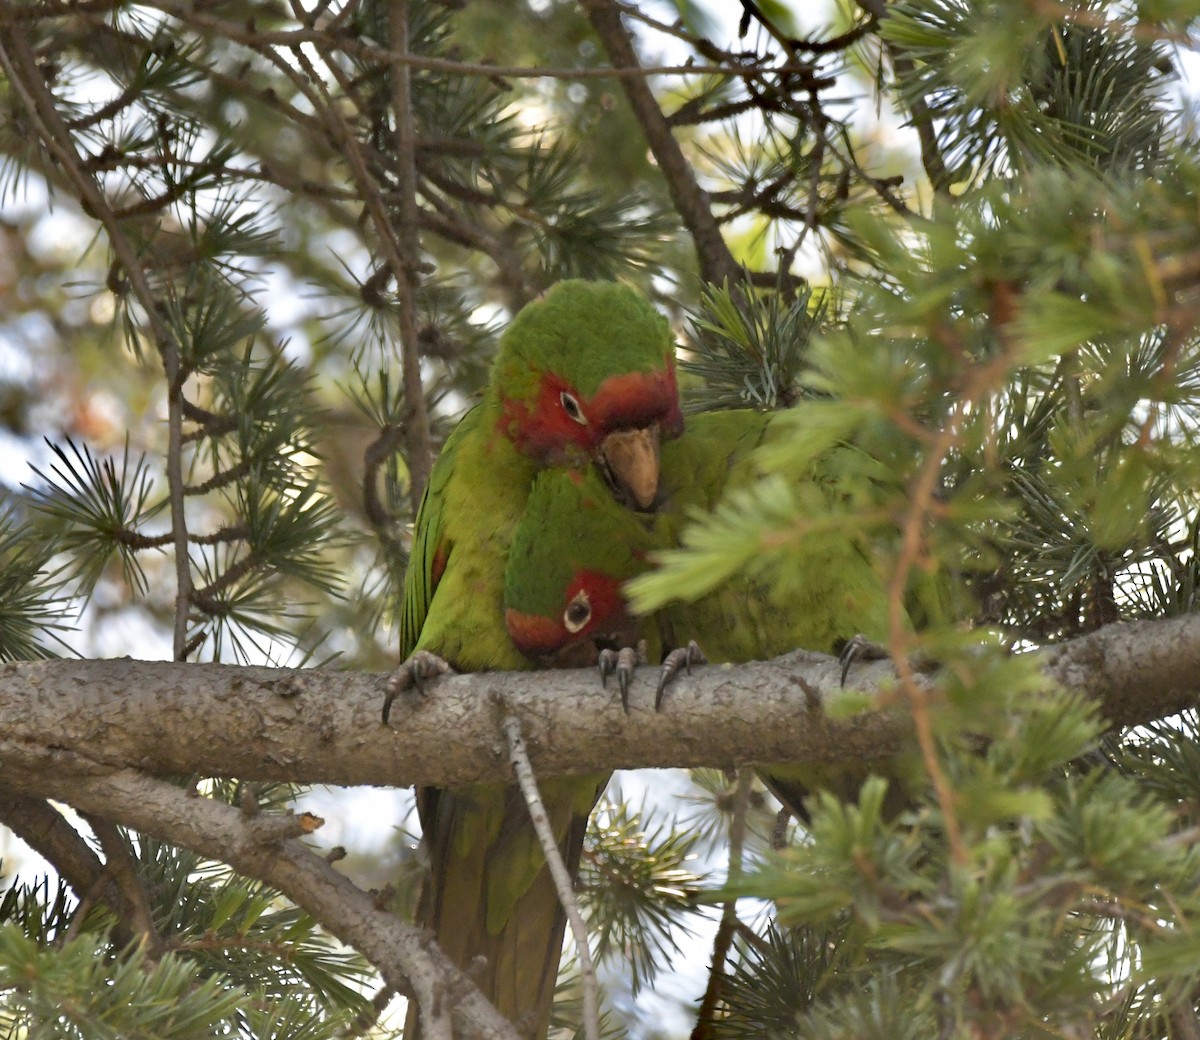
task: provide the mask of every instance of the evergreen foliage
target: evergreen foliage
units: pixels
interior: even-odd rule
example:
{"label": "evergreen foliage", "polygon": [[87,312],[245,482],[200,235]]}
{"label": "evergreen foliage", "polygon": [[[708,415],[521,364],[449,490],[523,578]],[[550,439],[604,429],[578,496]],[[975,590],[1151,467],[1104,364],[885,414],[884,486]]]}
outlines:
{"label": "evergreen foliage", "polygon": [[[632,807],[615,796],[593,818],[580,887],[596,950],[633,995],[696,963],[712,903],[724,908],[697,1037],[1193,1037],[1200,1028],[1199,724],[1195,714],[1117,733],[1079,696],[1046,688],[1024,653],[1122,621],[1193,613],[1200,584],[1198,280],[1200,152],[1176,74],[1194,54],[1197,8],[1186,2],[868,0],[820,13],[747,2],[729,27],[692,5],[620,5],[611,0],[466,6],[430,1],[0,4],[0,434],[29,469],[0,471],[0,662],[68,652],[110,657],[167,644],[176,660],[292,664],[338,656],[346,668],[386,669],[416,499],[433,450],[478,394],[505,318],[562,277],[617,278],[639,287],[678,323],[688,408],[778,408],[791,436],[759,453],[763,480],[702,515],[631,593],[640,608],[698,596],[742,569],[785,570],[798,546],[854,532],[917,627],[886,646],[895,661],[941,664],[930,693],[900,672],[891,702],[911,710],[925,783],[898,818],[885,813],[886,781],[873,778],[849,805],[818,793],[803,824],[773,827],[773,802],[714,771],[698,771],[687,795]],[[177,847],[45,807],[100,865],[127,862],[151,913],[141,944],[126,942],[100,866],[90,892],[39,876],[18,860],[0,898],[0,1034],[16,1037],[388,1037],[401,1020],[371,967],[275,890]],[[286,806],[300,791],[199,781],[196,796],[263,809]],[[580,1028],[579,978],[564,970],[555,1036]],[[617,1000],[604,1016],[605,1035],[660,1035]],[[634,76],[611,27],[618,11],[642,61],[676,73]],[[817,465],[840,492],[834,507],[815,512],[802,484]],[[414,859],[405,849],[401,904],[411,909]],[[0,790],[0,823],[17,811]]]}

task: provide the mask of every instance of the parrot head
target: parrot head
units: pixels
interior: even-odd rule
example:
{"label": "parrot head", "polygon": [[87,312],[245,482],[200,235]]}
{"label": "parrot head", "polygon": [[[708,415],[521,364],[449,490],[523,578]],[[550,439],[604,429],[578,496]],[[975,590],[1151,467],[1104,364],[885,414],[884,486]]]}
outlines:
{"label": "parrot head", "polygon": [[658,489],[660,441],[682,433],[683,423],[676,382],[673,342],[666,319],[632,289],[616,283],[571,280],[557,283],[544,296],[523,308],[502,335],[488,392],[498,397],[499,431],[523,453],[544,465],[586,466],[594,461],[618,502],[635,509],[652,509]]}
{"label": "parrot head", "polygon": [[635,644],[640,623],[628,610],[621,588],[622,583],[651,567],[645,556],[652,546],[652,535],[639,516],[615,502],[599,473],[550,468],[536,477],[526,509],[511,546],[505,577],[505,620],[511,641],[521,653],[542,663],[563,667],[593,664],[600,648]]}

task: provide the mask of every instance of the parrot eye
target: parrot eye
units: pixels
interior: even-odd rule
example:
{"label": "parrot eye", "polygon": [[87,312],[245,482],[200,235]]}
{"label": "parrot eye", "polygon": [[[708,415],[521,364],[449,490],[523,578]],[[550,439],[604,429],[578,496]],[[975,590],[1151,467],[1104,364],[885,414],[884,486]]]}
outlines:
{"label": "parrot eye", "polygon": [[564,625],[568,632],[573,634],[578,632],[587,624],[591,617],[591,606],[586,591],[580,590],[572,600],[565,610],[563,617]]}
{"label": "parrot eye", "polygon": [[560,393],[560,402],[564,410],[571,419],[581,425],[587,425],[587,420],[583,413],[580,405],[577,399],[570,393],[564,391]]}

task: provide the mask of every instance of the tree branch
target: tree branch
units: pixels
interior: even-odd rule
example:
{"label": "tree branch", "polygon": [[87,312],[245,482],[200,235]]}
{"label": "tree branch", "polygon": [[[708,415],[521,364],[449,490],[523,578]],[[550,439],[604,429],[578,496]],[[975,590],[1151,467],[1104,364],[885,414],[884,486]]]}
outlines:
{"label": "tree branch", "polygon": [[[411,506],[414,517],[418,511],[432,467],[433,453],[421,373],[421,357],[416,308],[416,291],[420,275],[419,209],[417,199],[416,149],[412,105],[411,68],[404,63],[391,67],[392,105],[394,118],[399,202],[396,236],[404,268],[394,272],[400,306],[400,350],[405,396],[404,426]],[[410,52],[410,7],[407,0],[392,0],[390,11],[391,44],[402,56]]]}
{"label": "tree branch", "polygon": [[6,788],[0,790],[0,821],[37,853],[49,862],[75,893],[78,903],[75,914],[86,913],[85,907],[98,898],[112,909],[114,917],[114,937],[121,946],[132,942],[138,937],[132,922],[131,909],[125,905],[122,891],[104,864],[82,835],[71,826],[58,810],[41,798],[27,797]]}
{"label": "tree branch", "polygon": [[[441,678],[423,699],[413,694],[396,700],[391,729],[378,721],[388,677],[318,669],[296,670],[120,660],[19,662],[0,665],[0,779],[21,778],[26,788],[70,776],[86,785],[123,767],[160,775],[199,774],[349,785],[461,784],[512,780],[500,732],[505,714],[519,717],[538,776],[585,774],[619,768],[736,765],[791,760],[831,763],[883,758],[911,741],[911,717],[902,704],[842,716],[838,702],[859,703],[862,691],[895,684],[895,673],[886,661],[855,667],[848,691],[840,688],[838,662],[824,655],[797,651],[770,662],[698,668],[669,687],[663,711],[654,713],[654,671],[635,674],[628,717],[590,671],[473,674]],[[1037,654],[1047,676],[1092,698],[1116,726],[1148,722],[1196,704],[1200,661],[1200,614],[1167,620],[1113,625]],[[914,681],[933,687],[937,676],[915,676]]]}
{"label": "tree branch", "polygon": [[168,444],[166,466],[176,582],[173,640],[175,660],[183,661],[188,654],[187,629],[192,587],[185,508],[182,454],[183,391],[184,369],[180,342],[160,310],[160,303],[138,253],[96,179],[85,171],[74,138],[57,107],[57,100],[48,88],[29,43],[19,32],[6,33],[7,45],[0,41],[0,61],[16,94],[20,98],[47,151],[57,160],[85,209],[104,226],[111,247],[145,316],[163,365],[167,383],[168,421]]}
{"label": "tree branch", "polygon": [[[671,198],[695,244],[702,280],[719,285],[727,281],[732,285],[740,279],[740,270],[723,238],[706,194],[696,181],[692,167],[685,157],[646,79],[641,77],[624,77],[621,83],[664,178]],[[621,21],[620,7],[611,0],[584,0],[582,6],[595,32],[615,65],[623,67],[638,67],[639,58]]]}
{"label": "tree branch", "polygon": [[[937,195],[949,199],[950,176],[945,164],[938,142],[933,115],[924,97],[914,94],[909,100],[912,123],[918,134],[922,164],[932,188]],[[903,54],[898,54],[895,48],[885,43],[885,47],[894,67],[898,82],[911,77],[914,71],[913,61]],[[886,17],[887,0],[859,0],[859,6],[871,16],[877,24]]]}
{"label": "tree branch", "polygon": [[514,716],[507,716],[502,723],[512,766],[527,807],[562,907],[575,940],[583,993],[583,1032],[585,1040],[600,1040],[597,979],[589,945],[587,929],[574,890],[574,884],[555,837],[550,819],[541,797],[521,732],[520,721]]}
{"label": "tree branch", "polygon": [[287,820],[277,815],[248,816],[240,810],[208,798],[198,798],[178,786],[129,770],[116,770],[80,786],[73,777],[9,777],[12,788],[26,795],[33,786],[90,814],[94,814],[229,865],[243,875],[267,882],[310,913],[326,930],[367,957],[391,986],[415,996],[423,1007],[446,1009],[474,1035],[499,1040],[518,1040],[516,1031],[437,947],[431,935],[393,916],[321,857],[295,839],[277,839],[277,828],[261,826],[262,820]]}

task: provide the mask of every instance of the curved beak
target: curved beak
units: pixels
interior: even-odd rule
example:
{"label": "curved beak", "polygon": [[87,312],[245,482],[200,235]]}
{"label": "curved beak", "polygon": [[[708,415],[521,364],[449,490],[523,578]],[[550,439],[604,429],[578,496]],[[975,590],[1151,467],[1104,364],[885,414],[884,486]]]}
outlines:
{"label": "curved beak", "polygon": [[657,495],[660,467],[659,451],[660,441],[658,424],[643,428],[617,431],[608,435],[599,445],[597,461],[616,498],[625,505],[645,511],[653,507]]}

